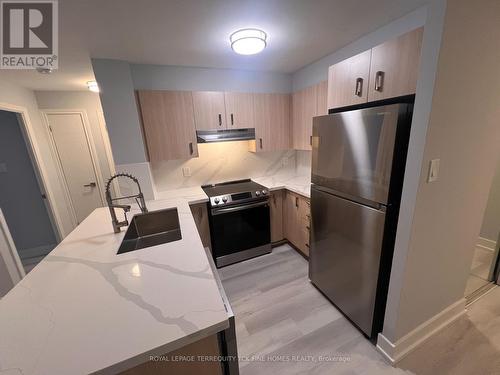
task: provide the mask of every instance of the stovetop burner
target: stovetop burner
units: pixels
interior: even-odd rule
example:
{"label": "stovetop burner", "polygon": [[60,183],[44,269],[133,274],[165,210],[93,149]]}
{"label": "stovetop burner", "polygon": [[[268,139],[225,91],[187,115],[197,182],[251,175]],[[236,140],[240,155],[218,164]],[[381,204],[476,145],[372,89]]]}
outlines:
{"label": "stovetop burner", "polygon": [[244,203],[260,200],[267,199],[268,191],[265,187],[249,179],[244,179],[242,180],[238,180],[214,184],[204,185],[201,187],[210,199],[210,207],[219,207]]}

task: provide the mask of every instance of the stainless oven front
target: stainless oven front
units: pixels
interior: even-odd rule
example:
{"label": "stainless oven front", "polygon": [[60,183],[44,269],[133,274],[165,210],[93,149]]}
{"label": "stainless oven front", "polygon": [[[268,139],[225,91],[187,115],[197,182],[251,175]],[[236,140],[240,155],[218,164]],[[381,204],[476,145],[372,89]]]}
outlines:
{"label": "stainless oven front", "polygon": [[217,267],[221,267],[227,265],[267,253],[271,252],[270,214],[269,199],[216,208],[210,209],[210,227],[212,246],[212,251]]}

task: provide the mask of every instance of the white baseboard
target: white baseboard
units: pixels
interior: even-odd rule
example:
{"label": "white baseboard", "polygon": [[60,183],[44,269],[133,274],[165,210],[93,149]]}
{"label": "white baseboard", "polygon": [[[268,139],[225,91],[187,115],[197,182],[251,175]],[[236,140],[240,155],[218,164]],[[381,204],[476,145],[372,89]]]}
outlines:
{"label": "white baseboard", "polygon": [[463,298],[451,305],[404,336],[400,339],[393,343],[382,334],[384,333],[379,333],[377,343],[377,348],[386,358],[390,363],[395,364],[439,331],[460,317],[466,312],[465,307],[466,300]]}
{"label": "white baseboard", "polygon": [[496,241],[488,239],[483,237],[479,237],[477,242],[476,246],[487,250],[494,251],[495,251],[496,247]]}

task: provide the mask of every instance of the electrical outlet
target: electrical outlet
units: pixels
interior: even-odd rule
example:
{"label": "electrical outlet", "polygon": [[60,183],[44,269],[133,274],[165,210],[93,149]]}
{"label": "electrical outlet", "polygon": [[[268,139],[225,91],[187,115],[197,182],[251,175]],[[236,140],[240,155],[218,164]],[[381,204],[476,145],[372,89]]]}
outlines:
{"label": "electrical outlet", "polygon": [[190,167],[184,167],[183,166],[182,171],[184,177],[189,177],[191,176],[191,172]]}
{"label": "electrical outlet", "polygon": [[287,166],[289,161],[288,157],[284,157],[281,159],[281,163],[283,167],[286,167]]}
{"label": "electrical outlet", "polygon": [[0,163],[0,173],[6,173],[7,171],[7,164],[5,163]]}
{"label": "electrical outlet", "polygon": [[429,168],[427,182],[429,183],[438,180],[439,170],[440,163],[440,159],[432,159],[429,164]]}

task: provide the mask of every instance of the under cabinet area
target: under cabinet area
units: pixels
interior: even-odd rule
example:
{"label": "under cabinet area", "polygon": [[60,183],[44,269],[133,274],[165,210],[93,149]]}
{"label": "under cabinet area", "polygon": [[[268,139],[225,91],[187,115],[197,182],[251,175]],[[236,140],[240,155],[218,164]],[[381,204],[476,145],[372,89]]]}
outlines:
{"label": "under cabinet area", "polygon": [[328,73],[328,109],[337,108],[407,95],[414,94],[416,90],[416,86],[423,33],[423,28],[418,28],[366,51],[331,66]]}
{"label": "under cabinet area", "polygon": [[191,92],[183,91],[145,90],[141,90],[137,92],[139,111],[141,115],[146,146],[149,158],[152,162],[165,160],[194,158],[198,156],[198,152],[194,116],[193,104]]}

